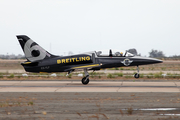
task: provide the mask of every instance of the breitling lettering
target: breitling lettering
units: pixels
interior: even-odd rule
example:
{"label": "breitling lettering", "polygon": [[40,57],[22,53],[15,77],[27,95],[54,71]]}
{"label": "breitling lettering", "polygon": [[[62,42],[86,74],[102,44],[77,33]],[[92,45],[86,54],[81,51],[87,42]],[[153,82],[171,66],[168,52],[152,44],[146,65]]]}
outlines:
{"label": "breitling lettering", "polygon": [[87,57],[77,57],[73,58],[59,59],[57,60],[57,64],[66,63],[78,62],[83,61],[90,61],[91,57],[90,59],[90,56],[85,56]]}

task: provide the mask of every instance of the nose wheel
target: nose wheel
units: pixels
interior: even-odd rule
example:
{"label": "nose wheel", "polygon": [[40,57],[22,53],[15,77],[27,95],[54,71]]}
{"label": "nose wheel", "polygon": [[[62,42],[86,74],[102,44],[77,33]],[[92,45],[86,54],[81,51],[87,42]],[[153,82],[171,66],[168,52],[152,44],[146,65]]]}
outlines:
{"label": "nose wheel", "polygon": [[139,72],[139,67],[137,65],[137,72],[134,76],[134,78],[139,78],[140,77]]}
{"label": "nose wheel", "polygon": [[82,84],[87,85],[89,82],[89,75],[86,68],[85,70],[84,68],[85,77],[82,78]]}
{"label": "nose wheel", "polygon": [[134,78],[139,78],[140,75],[137,73],[134,75]]}

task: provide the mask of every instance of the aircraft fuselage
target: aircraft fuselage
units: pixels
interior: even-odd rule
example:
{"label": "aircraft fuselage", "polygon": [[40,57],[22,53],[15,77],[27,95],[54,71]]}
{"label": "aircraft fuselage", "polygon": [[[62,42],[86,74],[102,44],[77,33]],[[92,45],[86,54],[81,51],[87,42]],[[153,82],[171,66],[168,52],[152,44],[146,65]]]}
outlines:
{"label": "aircraft fuselage", "polygon": [[29,63],[28,62],[22,63],[23,66],[27,72],[49,72],[47,73],[56,72],[66,72],[71,71],[74,67],[74,69],[83,68],[92,68],[89,70],[98,70],[108,68],[118,67],[129,66],[135,66],[142,65],[153,64],[162,62],[163,61],[151,58],[146,58],[137,56],[131,57],[97,57],[93,58],[92,56],[85,54],[78,54],[80,55],[65,56],[59,57],[55,57],[50,59],[46,59],[42,61],[38,61]]}

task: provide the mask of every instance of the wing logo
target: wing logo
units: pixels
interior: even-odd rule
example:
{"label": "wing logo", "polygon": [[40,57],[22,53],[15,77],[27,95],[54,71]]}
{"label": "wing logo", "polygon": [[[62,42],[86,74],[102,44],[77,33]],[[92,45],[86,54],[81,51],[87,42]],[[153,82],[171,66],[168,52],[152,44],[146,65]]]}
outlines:
{"label": "wing logo", "polygon": [[120,62],[122,63],[126,66],[129,66],[133,61],[128,59],[124,59],[124,60]]}

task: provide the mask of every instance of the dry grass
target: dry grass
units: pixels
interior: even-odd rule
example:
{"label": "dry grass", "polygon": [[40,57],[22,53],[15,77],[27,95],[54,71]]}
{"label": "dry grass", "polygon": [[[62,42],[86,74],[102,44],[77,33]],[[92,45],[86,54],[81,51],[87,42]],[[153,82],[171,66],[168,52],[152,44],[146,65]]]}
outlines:
{"label": "dry grass", "polygon": [[122,116],[124,115],[123,111],[121,109],[119,110]]}
{"label": "dry grass", "polygon": [[127,113],[130,115],[132,115],[133,111],[132,107],[131,107],[127,109]]}
{"label": "dry grass", "polygon": [[18,107],[26,106],[30,106],[34,105],[34,102],[32,101],[33,99],[25,97],[20,97],[18,98],[4,99],[0,99],[0,108],[3,107],[17,107],[20,106]]}
{"label": "dry grass", "polygon": [[0,69],[4,69],[8,70],[13,69],[23,69],[23,67],[21,65],[22,61],[23,62],[27,60],[0,60]]}

